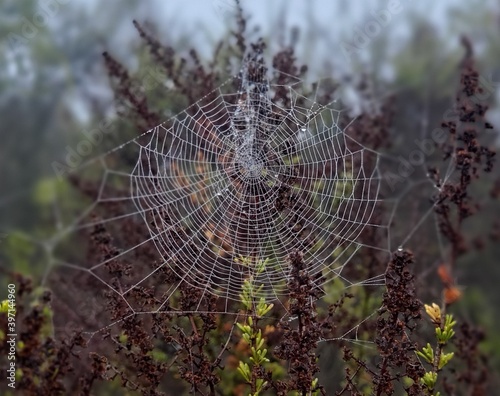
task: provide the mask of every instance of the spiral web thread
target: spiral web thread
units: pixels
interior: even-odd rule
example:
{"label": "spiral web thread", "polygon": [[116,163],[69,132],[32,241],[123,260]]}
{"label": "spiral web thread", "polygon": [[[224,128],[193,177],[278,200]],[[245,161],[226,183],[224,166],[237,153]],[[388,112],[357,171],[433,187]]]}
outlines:
{"label": "spiral web thread", "polygon": [[161,125],[153,129],[146,144],[140,145],[139,158],[131,176],[131,192],[138,210],[148,226],[151,237],[164,260],[182,280],[207,293],[214,293],[229,300],[239,300],[242,282],[250,277],[261,287],[255,297],[273,301],[287,294],[289,271],[287,256],[294,251],[303,252],[309,273],[318,286],[342,274],[343,270],[359,247],[358,237],[365,227],[380,227],[369,222],[378,200],[380,184],[377,154],[365,148],[344,134],[337,124],[341,112],[311,102],[309,108],[299,107],[298,103],[305,100],[290,86],[273,88],[288,90],[294,104],[291,109],[282,108],[271,100],[273,90],[266,78],[266,71],[261,59],[246,60],[239,79],[241,88],[237,94],[221,94],[213,100],[199,105],[193,114],[184,113],[168,127]]}

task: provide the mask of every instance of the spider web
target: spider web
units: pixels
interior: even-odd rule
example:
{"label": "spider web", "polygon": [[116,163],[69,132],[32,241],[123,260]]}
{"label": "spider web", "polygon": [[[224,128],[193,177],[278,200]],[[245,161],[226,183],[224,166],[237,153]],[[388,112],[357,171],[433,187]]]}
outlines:
{"label": "spider web", "polygon": [[304,252],[309,274],[316,279],[318,286],[332,278],[340,275],[359,245],[356,239],[365,227],[375,226],[370,219],[377,202],[380,182],[377,165],[377,156],[346,136],[337,124],[341,112],[315,104],[307,109],[298,105],[301,100],[291,86],[286,87],[294,104],[288,109],[274,105],[270,98],[270,87],[261,63],[247,62],[241,74],[241,90],[235,94],[221,94],[215,99],[199,105],[194,114],[184,113],[168,127],[161,125],[153,129],[147,142],[139,145],[139,157],[131,177],[132,197],[149,230],[152,239],[167,265],[184,281],[208,293],[214,293],[227,299],[239,300],[242,282],[251,277],[261,286],[255,297],[274,300],[286,295],[290,269],[287,264],[287,255],[294,250]]}
{"label": "spider web", "polygon": [[[288,261],[290,252],[300,251],[314,286],[321,289],[336,279],[341,279],[344,287],[384,285],[384,272],[359,280],[349,268],[357,264],[360,249],[372,249],[389,259],[394,246],[390,236],[391,223],[402,196],[382,197],[382,164],[388,157],[360,143],[346,132],[350,125],[340,127],[345,112],[335,107],[337,101],[325,100],[322,94],[332,86],[315,85],[309,92],[302,80],[277,70],[267,71],[261,55],[246,58],[238,76],[231,78],[168,121],[84,164],[68,179],[87,196],[88,207],[75,217],[73,208],[65,214],[56,210],[57,228],[55,234],[40,244],[50,260],[43,280],[60,285],[73,277],[77,284],[59,292],[61,300],[75,301],[72,288],[78,287],[89,311],[85,316],[91,335],[103,330],[96,307],[110,294],[123,305],[122,314],[107,321],[106,329],[132,315],[160,313],[205,312],[207,298],[217,296],[219,313],[238,314],[243,282],[251,278],[258,286],[255,298],[281,304],[286,311],[287,285],[291,271]],[[180,303],[179,287],[186,284],[198,291],[197,300],[187,308]],[[363,233],[382,235],[375,246],[361,237]],[[340,338],[356,337],[360,322]],[[392,206],[387,217],[380,216],[380,205]],[[274,81],[287,80],[285,84],[271,84],[267,79],[271,75]],[[141,295],[153,296],[146,301]],[[430,206],[425,216],[433,212]]]}

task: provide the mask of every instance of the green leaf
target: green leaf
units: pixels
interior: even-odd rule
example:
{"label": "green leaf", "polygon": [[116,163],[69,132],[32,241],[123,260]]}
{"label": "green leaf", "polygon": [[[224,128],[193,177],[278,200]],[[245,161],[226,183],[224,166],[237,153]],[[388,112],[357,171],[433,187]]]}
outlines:
{"label": "green leaf", "polygon": [[434,352],[432,346],[431,347],[430,343],[427,343],[426,347],[424,347],[423,346],[422,351],[416,351],[417,355],[421,357],[427,361],[428,363],[432,364],[434,360]]}
{"label": "green leaf", "polygon": [[421,377],[421,381],[429,390],[433,390],[436,384],[437,380],[437,374],[438,373],[430,371],[432,372],[426,372],[422,378]]}
{"label": "green leaf", "polygon": [[248,364],[240,361],[237,370],[247,382],[251,382],[251,372]]}
{"label": "green leaf", "polygon": [[442,369],[445,365],[449,363],[449,361],[453,358],[454,354],[454,352],[449,353],[445,354],[443,353],[440,357],[440,358],[438,366],[439,369]]}

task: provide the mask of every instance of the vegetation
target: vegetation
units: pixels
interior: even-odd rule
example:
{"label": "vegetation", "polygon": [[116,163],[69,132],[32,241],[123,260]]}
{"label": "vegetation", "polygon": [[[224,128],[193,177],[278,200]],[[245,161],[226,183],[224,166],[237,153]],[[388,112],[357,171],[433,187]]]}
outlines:
{"label": "vegetation", "polygon": [[[493,333],[498,319],[463,313],[491,307],[483,294],[456,284],[470,278],[479,284],[491,275],[500,226],[489,221],[487,196],[498,205],[500,182],[495,164],[493,125],[485,118],[493,97],[486,93],[471,42],[463,37],[458,83],[444,82],[447,89],[453,84],[452,109],[445,99],[449,92],[435,92],[423,99],[415,85],[378,100],[376,111],[366,105],[353,123],[348,113],[339,120],[346,132],[371,149],[407,158],[413,147],[400,143],[398,131],[404,131],[406,143],[420,134],[418,107],[427,101],[428,123],[440,127],[442,138],[434,140],[425,164],[404,180],[394,179],[400,189],[410,188],[416,203],[431,199],[435,223],[422,225],[421,232],[387,258],[371,248],[356,251],[356,264],[349,267],[348,277],[371,280],[376,274],[385,273],[384,288],[350,287],[339,277],[318,289],[314,275],[309,273],[301,251],[289,251],[286,264],[290,269],[287,300],[274,305],[261,299],[257,279],[269,262],[248,257],[230,257],[234,264],[255,268],[255,275],[243,280],[239,302],[227,301],[187,285],[168,267],[158,265],[162,258],[153,246],[146,244],[135,252],[135,266],[115,258],[122,240],[138,246],[148,232],[144,223],[130,217],[121,229],[111,229],[99,220],[99,211],[91,213],[97,221],[93,229],[81,232],[59,252],[59,257],[83,256],[90,265],[108,260],[101,276],[114,286],[127,283],[135,270],[138,277],[155,270],[157,275],[131,293],[129,300],[138,311],[153,312],[161,301],[156,293],[157,286],[179,285],[173,299],[181,309],[176,315],[167,309],[146,315],[131,315],[124,301],[108,290],[102,295],[102,284],[90,275],[64,273],[65,269],[50,261],[50,275],[30,271],[30,263],[41,258],[47,245],[31,243],[22,231],[9,234],[2,246],[2,280],[16,285],[17,350],[16,391],[7,390],[4,394],[49,395],[163,395],[184,394],[207,395],[490,395],[500,382],[493,369],[499,367],[499,336]],[[103,53],[103,62],[114,94],[117,113],[116,126],[99,151],[117,146],[117,129],[123,142],[162,122],[166,108],[172,115],[212,92],[230,74],[233,64],[241,61],[245,54],[265,51],[264,40],[252,40],[243,10],[239,6],[234,31],[216,47],[212,58],[206,61],[193,49],[185,53],[163,43],[143,24],[133,21],[143,44],[138,51],[139,71],[132,71],[110,50]],[[36,236],[51,235],[52,207],[56,190],[78,199],[60,203],[62,216],[72,216],[86,199],[92,201],[99,192],[99,179],[91,172],[85,175],[69,173],[64,180],[42,180],[30,202],[39,216],[34,223],[22,210],[12,212],[15,222],[35,229]],[[414,202],[397,208],[379,207],[373,216],[376,220],[394,216],[393,233],[409,233],[405,224],[419,217],[423,208]],[[294,46],[287,46],[270,55],[273,67],[293,78],[302,78],[308,69],[296,58]],[[7,363],[7,302],[0,307],[0,365]],[[359,235],[364,246],[388,244],[384,233],[370,230]],[[436,187],[431,194],[411,183],[423,171]],[[368,104],[371,100],[370,78],[361,75],[357,89]],[[416,77],[415,65],[401,65],[400,78],[411,83]],[[101,209],[117,217],[131,209],[112,202]],[[283,190],[276,208],[290,208],[293,204],[293,193]],[[333,87],[322,99],[327,104],[338,94]],[[288,103],[287,92],[278,92],[273,100]],[[103,330],[89,335],[81,331],[90,326]],[[441,242],[435,242],[431,228],[436,228]],[[77,121],[60,115],[66,126]],[[43,275],[47,281],[44,287],[35,286]],[[237,316],[220,307],[230,304]],[[43,154],[28,148],[40,162]],[[44,87],[37,86],[32,93],[35,98]],[[446,167],[452,160],[453,178]],[[343,182],[343,190],[356,188]],[[116,183],[109,188],[124,188]],[[172,88],[164,90],[167,80]]]}

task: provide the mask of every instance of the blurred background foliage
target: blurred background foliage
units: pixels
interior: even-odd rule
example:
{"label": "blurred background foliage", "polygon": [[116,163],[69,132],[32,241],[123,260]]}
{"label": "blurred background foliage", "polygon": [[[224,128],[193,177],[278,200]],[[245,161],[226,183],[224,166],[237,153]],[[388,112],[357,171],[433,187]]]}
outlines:
{"label": "blurred background foliage", "polygon": [[[210,62],[218,40],[229,40],[234,6],[230,0],[170,2],[130,0],[104,2],[76,0],[52,1],[54,13],[43,23],[36,23],[36,15],[44,1],[28,0],[3,0],[0,5],[0,233],[0,266],[27,274],[40,283],[51,263],[39,241],[49,241],[59,222],[52,209],[56,204],[59,213],[71,213],[82,206],[79,202],[58,202],[57,195],[68,186],[56,178],[52,164],[66,156],[66,147],[75,147],[84,134],[106,120],[113,125],[102,144],[95,148],[94,156],[137,135],[133,123],[120,115],[120,104],[115,103],[101,54],[107,50],[134,73],[140,82],[156,71],[132,24],[134,19],[146,24],[161,42],[172,46],[179,54],[187,54],[190,48],[196,48],[203,62]],[[309,79],[328,76],[344,77],[362,72],[369,76],[375,94],[393,93],[397,100],[389,150],[392,155],[407,157],[416,138],[424,136],[439,125],[445,113],[453,104],[453,95],[458,85],[459,65],[463,55],[460,38],[464,33],[471,39],[481,75],[493,85],[488,116],[498,132],[500,124],[500,6],[492,1],[444,1],[437,5],[430,1],[421,1],[417,6],[402,0],[402,12],[349,62],[343,54],[342,43],[352,38],[356,28],[372,17],[368,9],[381,10],[386,2],[357,2],[341,1],[333,6],[326,1],[302,2],[298,1],[286,2],[242,1],[243,8],[249,17],[253,38],[263,36],[269,46],[269,52],[283,44],[294,44],[299,62],[310,66]],[[463,289],[463,297],[451,310],[483,327],[488,335],[481,346],[492,358],[492,364],[500,373],[500,298],[500,245],[488,239],[491,223],[500,217],[500,206],[497,197],[496,202],[485,204],[480,213],[467,222],[467,233],[485,236],[484,248],[470,251],[461,260],[456,279]],[[434,233],[417,232],[407,243],[415,253],[422,269],[435,268],[441,263],[424,261],[435,260],[439,248]],[[183,108],[184,104],[164,91],[169,89],[161,84],[153,84],[146,94],[153,108],[161,110],[165,118]],[[398,213],[397,223],[403,223],[402,234],[413,229],[405,213]],[[487,180],[480,180],[476,193],[480,198],[488,195]],[[418,187],[410,187],[406,197],[419,200]],[[430,272],[421,274],[421,282],[436,276]],[[492,145],[498,145],[498,135],[489,136]],[[7,281],[4,273],[0,273],[2,291]],[[322,371],[339,369],[324,363]],[[345,102],[354,101],[345,91]],[[320,22],[316,19],[318,14],[326,14]],[[31,23],[32,33],[24,30]],[[422,230],[432,229],[432,222]]]}

